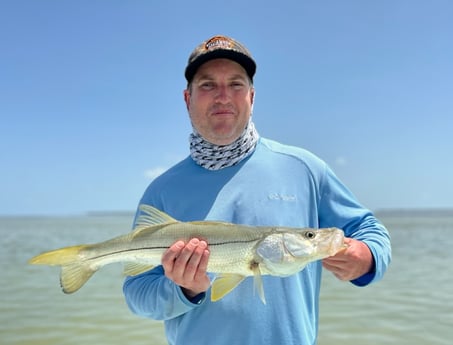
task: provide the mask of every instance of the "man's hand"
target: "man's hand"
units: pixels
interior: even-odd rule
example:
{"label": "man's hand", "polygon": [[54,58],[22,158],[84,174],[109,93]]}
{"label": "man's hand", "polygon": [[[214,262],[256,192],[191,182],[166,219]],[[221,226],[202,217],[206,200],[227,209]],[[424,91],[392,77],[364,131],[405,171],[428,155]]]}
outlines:
{"label": "man's hand", "polygon": [[339,279],[344,281],[348,281],[356,279],[369,272],[373,266],[373,257],[371,251],[365,243],[351,238],[345,238],[345,244],[349,246],[335,255],[322,260],[323,267],[330,271]]}
{"label": "man's hand", "polygon": [[206,273],[207,269],[209,254],[208,245],[205,241],[194,238],[187,242],[177,241],[165,251],[162,257],[162,263],[166,277],[170,279],[182,288],[183,292],[189,299],[203,292],[207,291],[210,285],[210,280]]}

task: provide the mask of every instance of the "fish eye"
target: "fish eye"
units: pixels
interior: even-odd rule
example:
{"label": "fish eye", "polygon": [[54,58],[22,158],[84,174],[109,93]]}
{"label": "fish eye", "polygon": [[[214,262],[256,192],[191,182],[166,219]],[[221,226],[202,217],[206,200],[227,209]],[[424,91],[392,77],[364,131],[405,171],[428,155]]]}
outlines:
{"label": "fish eye", "polygon": [[305,238],[310,239],[314,239],[316,237],[316,233],[313,231],[306,231],[304,234]]}

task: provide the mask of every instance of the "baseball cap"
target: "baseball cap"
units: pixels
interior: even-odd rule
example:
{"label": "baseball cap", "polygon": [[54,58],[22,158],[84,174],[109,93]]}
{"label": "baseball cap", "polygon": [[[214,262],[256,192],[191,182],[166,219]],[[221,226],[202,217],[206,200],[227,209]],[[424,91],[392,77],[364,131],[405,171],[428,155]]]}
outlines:
{"label": "baseball cap", "polygon": [[188,60],[188,64],[185,70],[185,77],[190,84],[199,67],[203,64],[213,59],[224,58],[232,60],[240,64],[245,70],[252,81],[256,70],[256,64],[247,48],[237,41],[230,37],[219,35],[217,35],[205,41],[195,48],[195,49],[191,54]]}

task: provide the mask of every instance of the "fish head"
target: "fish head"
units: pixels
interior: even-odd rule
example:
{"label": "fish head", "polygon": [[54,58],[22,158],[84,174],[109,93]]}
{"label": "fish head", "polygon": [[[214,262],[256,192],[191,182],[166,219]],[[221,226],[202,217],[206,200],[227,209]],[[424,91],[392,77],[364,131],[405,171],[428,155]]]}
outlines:
{"label": "fish head", "polygon": [[317,229],[305,229],[297,230],[286,228],[280,228],[264,237],[261,241],[257,243],[256,250],[257,260],[260,264],[260,270],[269,274],[279,276],[287,276],[298,272],[304,268],[307,263],[321,259],[333,255],[344,248],[344,234],[342,230],[335,228]]}

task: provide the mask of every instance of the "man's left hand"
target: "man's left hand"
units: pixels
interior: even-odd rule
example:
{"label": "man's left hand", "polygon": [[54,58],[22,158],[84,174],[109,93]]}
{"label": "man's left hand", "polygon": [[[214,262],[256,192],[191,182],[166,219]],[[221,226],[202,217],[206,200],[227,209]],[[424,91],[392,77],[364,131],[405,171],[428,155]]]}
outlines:
{"label": "man's left hand", "polygon": [[373,256],[368,246],[364,242],[349,238],[345,238],[345,243],[348,247],[335,255],[322,260],[323,267],[330,271],[339,279],[345,281],[354,280],[370,272],[373,266]]}

